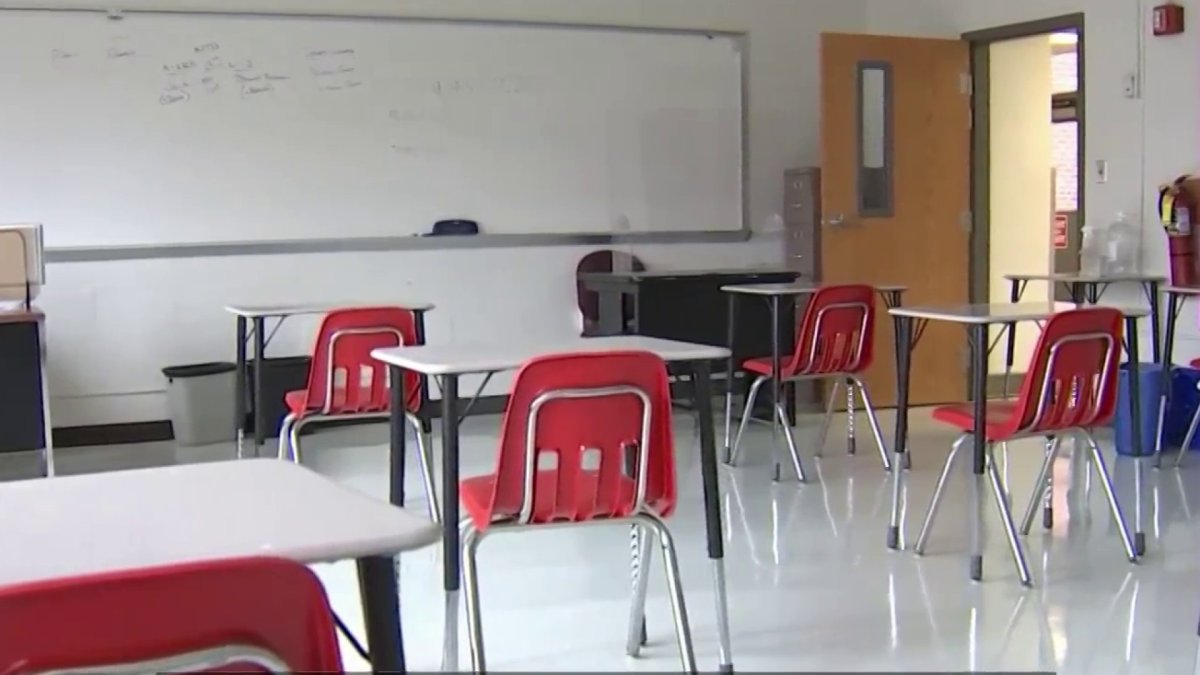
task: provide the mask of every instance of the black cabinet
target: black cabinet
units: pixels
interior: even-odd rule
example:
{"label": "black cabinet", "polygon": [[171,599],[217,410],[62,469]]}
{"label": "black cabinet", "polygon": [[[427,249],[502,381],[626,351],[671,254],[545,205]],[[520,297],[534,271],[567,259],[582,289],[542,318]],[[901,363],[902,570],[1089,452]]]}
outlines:
{"label": "black cabinet", "polygon": [[0,316],[0,453],[39,450],[46,447],[46,435],[48,431],[45,427],[40,331],[42,326],[40,315],[20,312],[21,316]]}
{"label": "black cabinet", "polygon": [[[724,286],[733,285],[794,282],[800,276],[798,272],[781,270],[741,270],[649,271],[637,272],[581,273],[578,278],[589,289],[600,295],[599,335],[631,334],[727,347],[728,294],[720,290]],[[736,363],[752,357],[770,356],[772,347],[770,306],[768,299],[743,295],[737,300],[738,312],[733,350]],[[780,318],[780,346],[785,357],[791,353],[794,345],[795,310],[792,301],[782,301]],[[626,324],[622,313],[623,302],[626,298],[633,306],[633,320]],[[714,364],[714,373],[724,373],[726,363]],[[769,411],[769,396],[760,396],[765,411]],[[746,387],[744,380],[735,388],[740,391]]]}

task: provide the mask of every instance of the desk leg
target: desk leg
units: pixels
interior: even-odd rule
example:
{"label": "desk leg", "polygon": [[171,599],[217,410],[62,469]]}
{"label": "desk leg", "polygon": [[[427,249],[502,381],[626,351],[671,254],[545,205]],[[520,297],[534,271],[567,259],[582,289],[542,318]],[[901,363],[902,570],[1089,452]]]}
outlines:
{"label": "desk leg", "polygon": [[727,342],[727,346],[730,351],[725,377],[725,402],[724,450],[723,460],[725,464],[730,464],[732,453],[732,442],[731,433],[734,378],[736,371],[736,359],[734,349],[735,338],[737,293],[728,293]]}
{"label": "desk leg", "polygon": [[[1003,383],[1003,394],[1006,398],[1009,393],[1010,378],[1014,364],[1015,347],[1016,341],[1015,331],[1016,325],[1013,323],[1007,325],[1006,348],[1005,369]],[[1019,303],[1023,295],[1024,288],[1024,284],[1017,279],[1010,279],[1010,302],[1014,304]]]}
{"label": "desk leg", "polygon": [[983,522],[983,502],[985,491],[985,474],[987,470],[987,444],[985,428],[986,416],[986,386],[988,366],[988,326],[984,324],[970,326],[971,353],[973,361],[971,372],[971,395],[974,417],[973,440],[973,468],[972,479],[969,489],[969,504],[970,578],[975,581],[983,580],[983,552],[985,545],[985,534]]}
{"label": "desk leg", "polygon": [[[798,481],[802,483],[806,482],[806,476],[797,446],[792,432],[793,420],[788,411],[788,401],[782,376],[781,321],[781,296],[775,294],[771,299],[772,329],[772,363],[774,376],[772,380],[773,388],[772,404],[773,408],[772,418],[777,426],[772,427],[782,434],[787,446],[790,459]],[[774,470],[774,479],[778,482],[781,478],[781,469],[778,457],[778,434],[773,438],[775,463]],[[793,300],[788,298],[789,303]]]}
{"label": "desk leg", "polygon": [[700,451],[706,525],[706,535],[708,554],[712,563],[719,644],[720,672],[733,672],[725,577],[718,466],[711,403],[710,366],[707,361],[696,361],[693,366],[693,378],[697,411],[700,421]]}
{"label": "desk leg", "polygon": [[263,387],[264,377],[263,366],[265,347],[265,317],[254,317],[254,367],[253,384],[254,444],[252,452],[256,458],[259,454],[259,448],[264,444],[266,436],[266,417],[264,407],[264,396]]}
{"label": "desk leg", "polygon": [[442,376],[442,417],[443,455],[442,520],[443,536],[443,585],[445,593],[445,626],[443,660],[443,671],[455,673],[458,669],[458,621],[461,559],[460,554],[461,545],[459,531],[459,425],[458,396],[459,377],[456,373]]}
{"label": "desk leg", "polygon": [[1139,343],[1136,317],[1125,317],[1129,364],[1129,381],[1131,424],[1131,448],[1134,456],[1135,484],[1135,533],[1134,537],[1135,551],[1139,557],[1144,555],[1146,550],[1146,539],[1143,524],[1143,500],[1144,464],[1146,459],[1143,455],[1141,427]]}
{"label": "desk leg", "polygon": [[406,672],[400,616],[397,558],[386,556],[373,556],[357,560],[357,565],[368,647],[374,672],[401,673]]}
{"label": "desk leg", "polygon": [[892,505],[886,542],[889,549],[898,549],[901,545],[901,504],[903,493],[904,470],[907,466],[907,446],[910,370],[913,335],[913,321],[910,317],[893,316],[896,348],[897,374],[897,405],[895,435],[893,445],[894,456],[892,478],[893,484]]}
{"label": "desk leg", "polygon": [[405,502],[406,439],[405,390],[404,384],[405,370],[395,365],[389,365],[390,397],[390,407],[389,430],[390,434],[389,453],[389,500],[391,504],[403,507]]}
{"label": "desk leg", "polygon": [[[1154,451],[1154,468],[1160,468],[1162,463],[1163,441],[1166,414],[1169,402],[1171,383],[1171,373],[1176,326],[1181,298],[1177,293],[1167,292],[1167,310],[1165,330],[1165,336],[1162,343],[1161,352],[1162,359],[1159,363],[1161,367],[1160,392]],[[1186,448],[1181,448],[1180,453],[1186,452]]]}
{"label": "desk leg", "polygon": [[1163,351],[1161,313],[1161,299],[1158,281],[1150,281],[1143,284],[1149,301],[1153,345],[1152,348],[1153,362],[1167,364],[1161,358]]}
{"label": "desk leg", "polygon": [[243,456],[244,441],[247,411],[247,319],[239,314],[236,318],[236,386],[234,404],[236,431],[236,457],[240,460]]}

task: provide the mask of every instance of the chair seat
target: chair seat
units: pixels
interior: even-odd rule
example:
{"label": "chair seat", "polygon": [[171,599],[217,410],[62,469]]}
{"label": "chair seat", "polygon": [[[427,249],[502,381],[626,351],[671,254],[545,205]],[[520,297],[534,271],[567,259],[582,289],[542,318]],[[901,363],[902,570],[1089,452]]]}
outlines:
{"label": "chair seat", "polygon": [[[555,469],[537,471],[534,488],[535,504],[532,523],[548,523],[558,521],[576,521],[576,512],[590,512],[593,506],[599,475],[597,471],[583,471],[580,488],[576,494],[577,504],[559,504],[554,501],[559,472]],[[495,473],[462,480],[460,484],[460,499],[464,508],[478,530],[485,531],[490,523],[488,517],[494,492]],[[620,500],[624,502],[631,500],[636,486],[632,479],[623,476],[620,480]],[[658,514],[666,515],[658,502],[651,502],[647,505]],[[620,513],[613,517],[623,517],[630,514]]]}
{"label": "chair seat", "polygon": [[[743,369],[750,372],[768,377],[772,377],[774,373],[772,366],[772,357],[765,357],[748,359],[742,363]],[[789,367],[790,355],[785,355],[781,357],[781,363],[784,378],[793,376],[794,372]]]}
{"label": "chair seat", "polygon": [[[1011,401],[995,401],[986,403],[985,410],[985,434],[988,441],[995,442],[1007,440],[1006,429],[1009,425],[1012,417],[1016,412],[1016,403]],[[975,421],[973,403],[960,403],[941,406],[934,409],[932,416],[935,420],[954,426],[965,432],[973,432]]]}
{"label": "chair seat", "polygon": [[[284,396],[284,401],[289,412],[299,418],[317,414],[321,414],[321,410],[317,408],[306,407],[307,391],[303,390],[288,391]],[[334,407],[328,414],[332,415],[343,414],[356,414],[382,413],[387,411],[387,406],[381,409],[371,408],[359,410],[350,410],[342,409],[345,405],[345,389],[334,389]]]}

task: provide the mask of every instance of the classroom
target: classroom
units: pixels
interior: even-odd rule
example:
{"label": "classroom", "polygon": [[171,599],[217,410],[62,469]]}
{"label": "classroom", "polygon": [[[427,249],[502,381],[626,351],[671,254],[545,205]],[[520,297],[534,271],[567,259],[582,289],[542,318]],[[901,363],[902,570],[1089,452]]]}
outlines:
{"label": "classroom", "polygon": [[0,446],[0,672],[488,672],[931,672],[1200,673],[1200,459],[1200,224],[1200,52],[1190,24],[1200,0],[124,0],[25,0],[0,9]]}

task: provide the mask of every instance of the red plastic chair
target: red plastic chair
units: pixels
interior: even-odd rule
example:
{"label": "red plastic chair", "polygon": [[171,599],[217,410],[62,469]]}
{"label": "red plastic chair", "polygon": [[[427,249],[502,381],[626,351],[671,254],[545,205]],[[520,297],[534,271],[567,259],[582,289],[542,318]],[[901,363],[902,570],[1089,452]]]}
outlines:
{"label": "red plastic chair", "polygon": [[[783,382],[817,379],[833,380],[829,400],[815,453],[820,456],[826,440],[840,383],[844,381],[847,385],[850,439],[853,439],[854,391],[858,392],[867,415],[876,445],[885,469],[891,471],[891,462],[869,393],[859,376],[870,367],[873,357],[875,301],[875,289],[867,285],[840,285],[823,287],[812,295],[800,325],[800,330],[793,354],[781,360]],[[748,359],[742,365],[745,370],[758,375],[750,388],[730,457],[730,465],[736,465],[742,438],[761,387],[775,377],[771,357]],[[792,434],[788,417],[781,403],[776,403],[775,413],[780,421],[798,478],[804,480],[803,466]],[[727,406],[726,429],[731,425],[731,407]],[[851,443],[850,452],[855,452]]]}
{"label": "red plastic chair", "polygon": [[641,643],[647,575],[643,572],[650,555],[649,536],[655,534],[663,551],[683,669],[694,673],[695,663],[674,542],[662,519],[672,512],[676,503],[675,474],[670,398],[666,366],[658,356],[640,351],[543,356],[526,363],[515,379],[503,423],[497,467],[493,474],[462,480],[460,494],[467,517],[463,523],[464,576],[473,667],[478,673],[486,670],[480,612],[476,560],[478,544],[488,534],[548,526],[596,524],[635,524],[642,564],[637,567],[627,652],[636,656]]}
{"label": "red plastic chair", "polygon": [[185,564],[30,583],[0,588],[0,675],[13,675],[62,670],[130,672],[197,671],[256,672],[341,672],[341,663],[331,610],[319,580],[303,565],[282,559],[257,558]]}
{"label": "red plastic chair", "polygon": [[[1044,460],[1020,532],[1028,534],[1038,504],[1052,498],[1051,470],[1063,435],[1075,434],[1086,442],[1129,561],[1137,558],[1102,452],[1088,429],[1109,423],[1116,412],[1123,315],[1112,308],[1087,308],[1057,313],[1045,325],[1016,400],[987,402],[985,426],[989,479],[1007,531],[1010,548],[1023,583],[1030,583],[1029,571],[1008,504],[1004,483],[993,456],[993,445],[1021,438],[1044,436],[1048,439]],[[972,403],[942,406],[934,410],[933,418],[964,432],[955,442],[945,462],[914,550],[923,554],[949,474],[963,445],[972,435],[975,422]]]}
{"label": "red plastic chair", "polygon": [[[372,358],[370,353],[375,349],[418,344],[414,311],[398,307],[367,307],[335,310],[326,315],[319,330],[306,389],[289,392],[284,396],[289,412],[282,424],[279,435],[279,458],[301,462],[300,430],[314,423],[358,419],[390,419],[390,385],[387,365]],[[404,381],[405,417],[415,433],[430,518],[440,523],[440,517],[433,474],[430,440],[423,431],[420,419],[414,414],[420,409],[422,380],[420,376],[410,371]]]}

